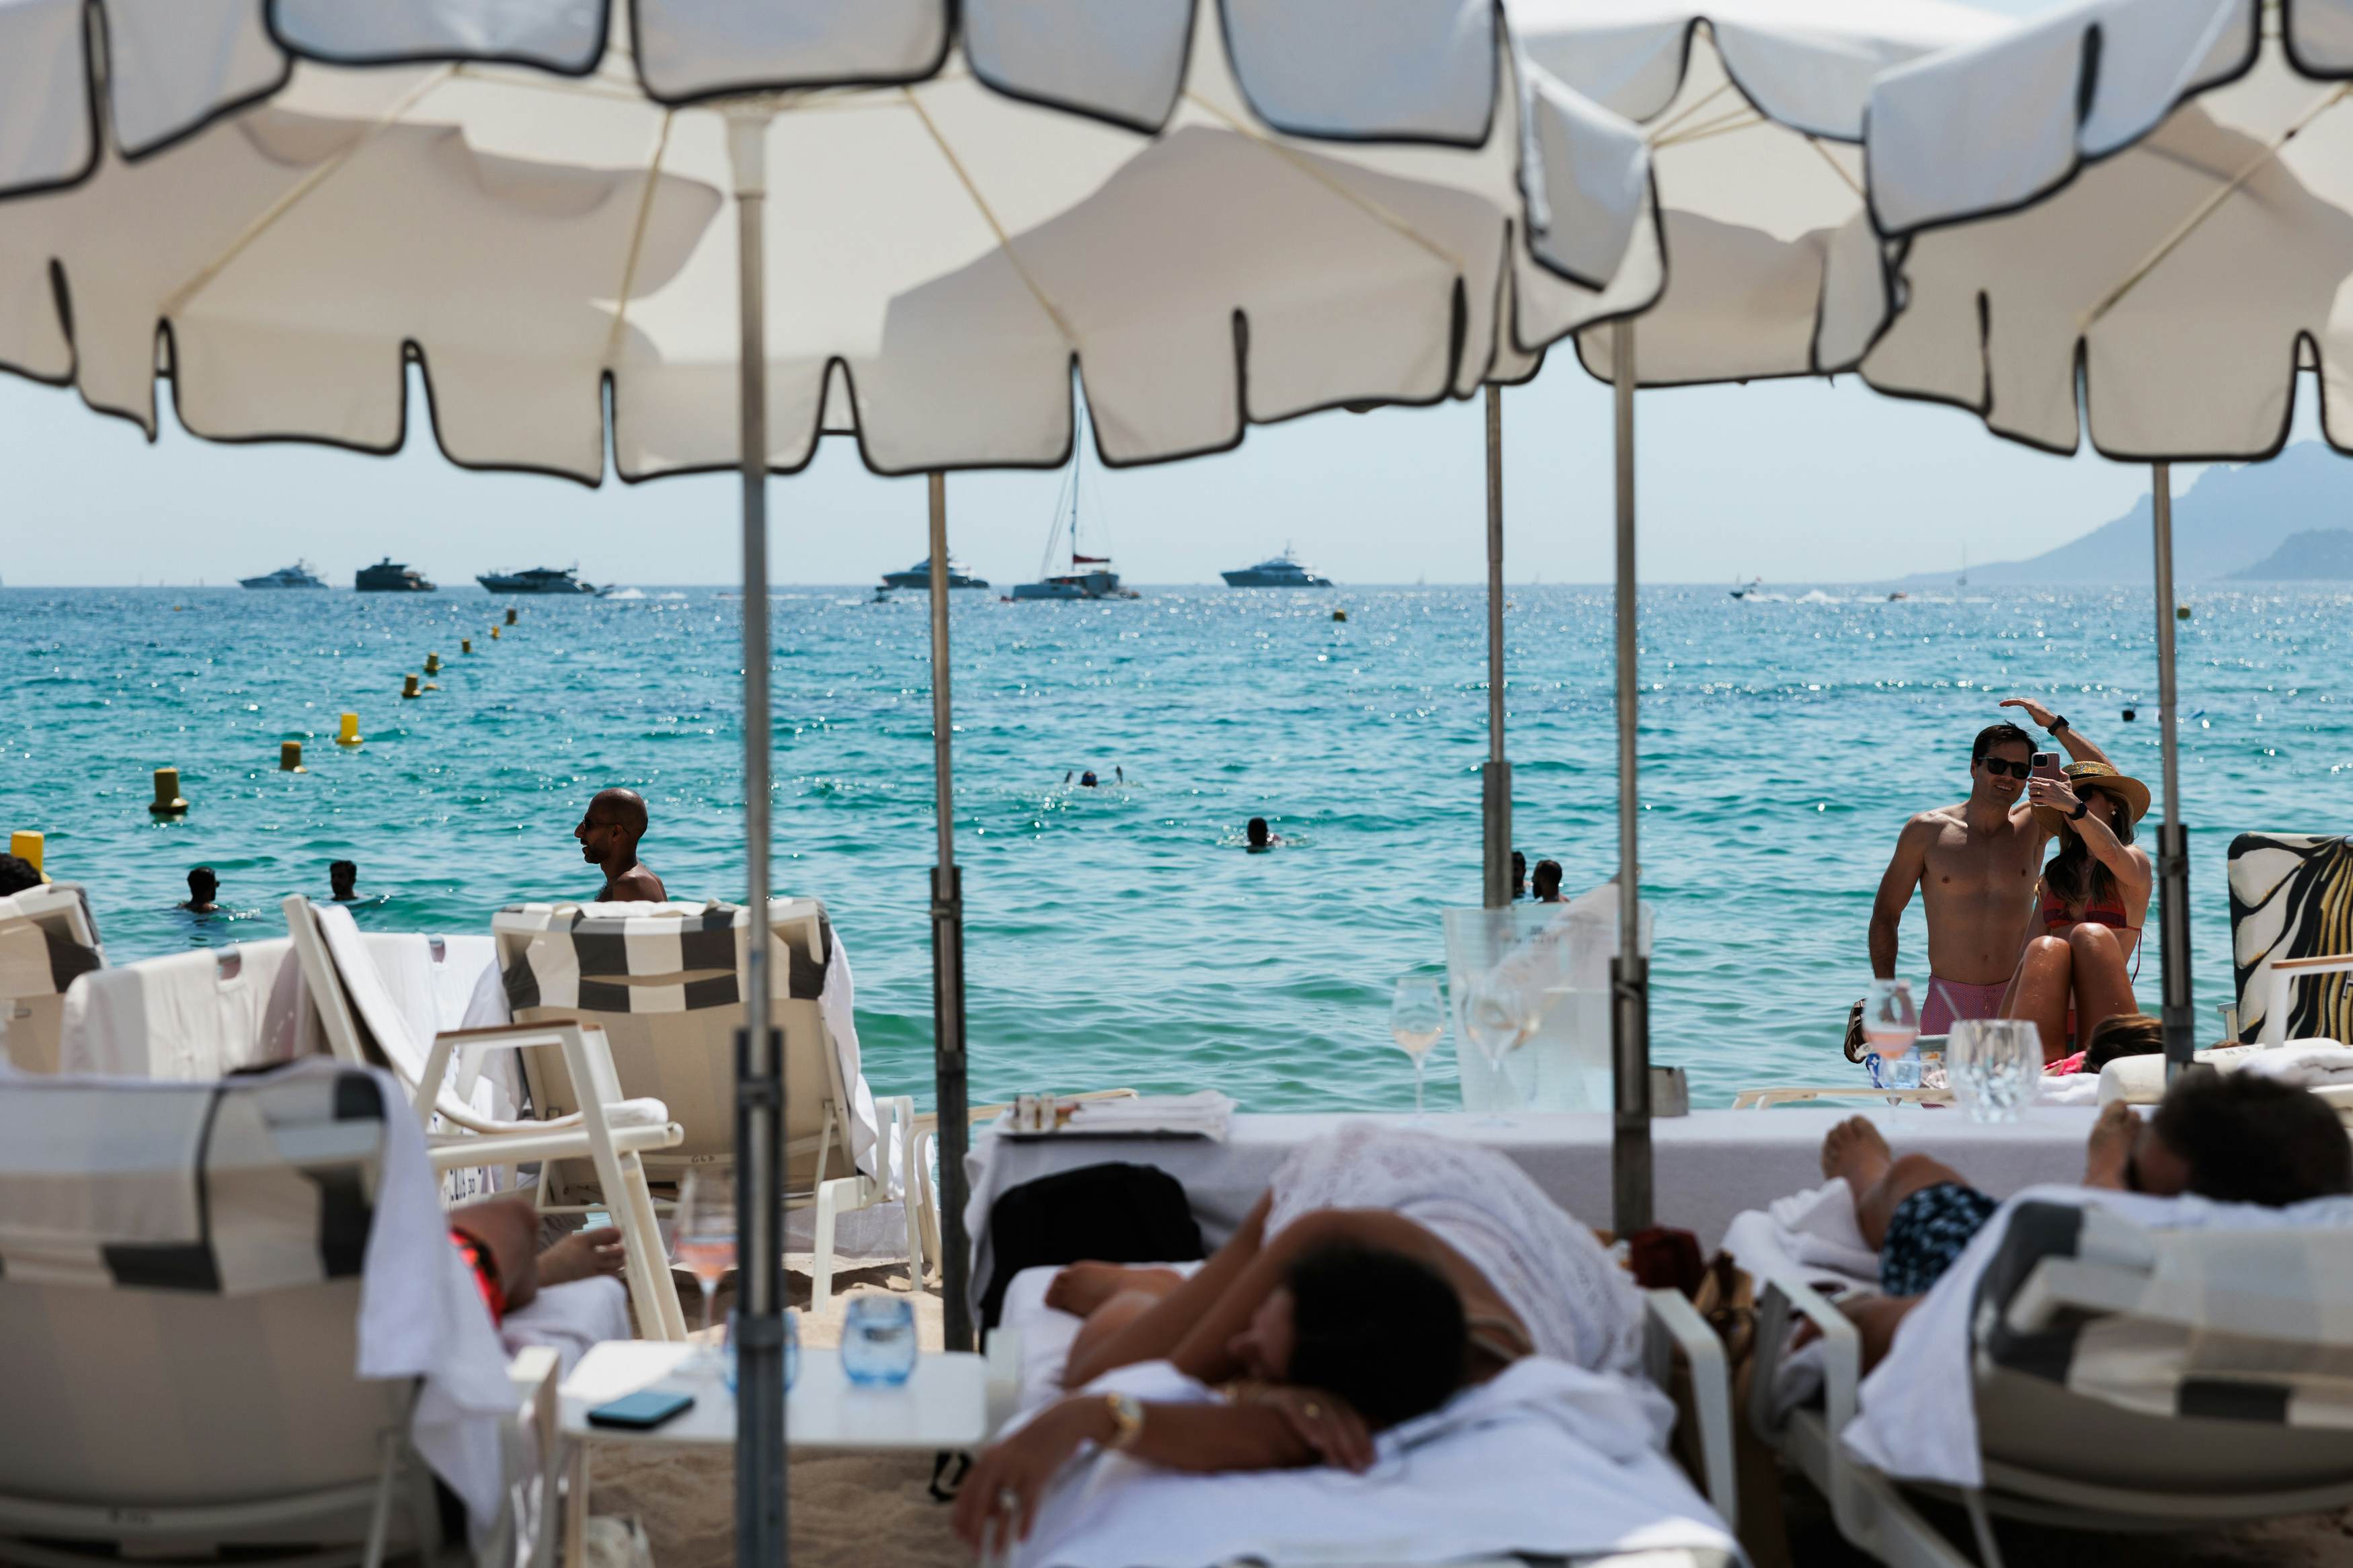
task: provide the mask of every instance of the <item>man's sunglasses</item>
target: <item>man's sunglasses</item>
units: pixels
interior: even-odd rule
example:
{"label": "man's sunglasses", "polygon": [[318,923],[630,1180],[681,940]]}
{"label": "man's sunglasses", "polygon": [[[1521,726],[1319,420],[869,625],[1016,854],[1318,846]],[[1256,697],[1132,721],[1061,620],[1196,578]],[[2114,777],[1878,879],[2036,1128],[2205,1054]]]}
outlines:
{"label": "man's sunglasses", "polygon": [[2024,762],[2013,762],[1993,757],[1988,757],[1982,760],[1981,765],[1990,773],[1996,776],[2008,776],[2021,780],[2027,780],[2031,774],[2031,763]]}

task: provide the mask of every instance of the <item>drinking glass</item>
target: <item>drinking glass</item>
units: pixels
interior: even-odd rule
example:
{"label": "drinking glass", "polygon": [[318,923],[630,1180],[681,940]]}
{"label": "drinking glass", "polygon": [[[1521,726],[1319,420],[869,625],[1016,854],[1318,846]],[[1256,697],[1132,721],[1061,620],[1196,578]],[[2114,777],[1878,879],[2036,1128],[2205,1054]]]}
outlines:
{"label": "drinking glass", "polygon": [[673,1260],[694,1274],[703,1297],[702,1327],[706,1342],[712,1326],[714,1298],[719,1285],[736,1260],[737,1227],[733,1184],[729,1176],[690,1173],[681,1185],[676,1217]]}
{"label": "drinking glass", "polygon": [[[799,1366],[799,1340],[797,1311],[787,1309],[782,1313],[783,1333],[784,1383],[788,1393],[797,1382]],[[723,1352],[726,1386],[731,1394],[736,1393],[738,1365],[735,1342],[738,1312],[731,1308]]]}
{"label": "drinking glass", "polygon": [[[1862,1023],[1865,1042],[1883,1062],[1883,1085],[1894,1090],[1919,1086],[1919,1062],[1908,1057],[1921,1029],[1907,981],[1873,978],[1867,992]],[[1889,1104],[1900,1105],[1901,1094],[1891,1093]]]}
{"label": "drinking glass", "polygon": [[1396,1045],[1409,1056],[1414,1065],[1416,1094],[1415,1122],[1424,1121],[1424,1059],[1444,1034],[1445,1017],[1439,983],[1435,978],[1407,976],[1395,981],[1389,1024]]}
{"label": "drinking glass", "polygon": [[918,1346],[912,1300],[904,1297],[869,1291],[853,1297],[847,1302],[839,1352],[841,1365],[851,1382],[863,1385],[896,1385],[905,1383],[915,1367]]}
{"label": "drinking glass", "polygon": [[1971,1120],[1989,1122],[2019,1121],[2036,1092],[2042,1067],[2039,1028],[2032,1021],[2011,1019],[1961,1020],[1955,1024],[1948,1050],[1952,1082],[1957,1102]]}
{"label": "drinking glass", "polygon": [[[1507,980],[1491,977],[1474,984],[1465,997],[1462,1009],[1462,1030],[1496,1076],[1499,1085],[1509,1085],[1504,1066],[1505,1058],[1533,1033],[1535,1020],[1520,988]],[[1479,1121],[1478,1126],[1499,1127],[1511,1125],[1507,1118],[1492,1113]]]}

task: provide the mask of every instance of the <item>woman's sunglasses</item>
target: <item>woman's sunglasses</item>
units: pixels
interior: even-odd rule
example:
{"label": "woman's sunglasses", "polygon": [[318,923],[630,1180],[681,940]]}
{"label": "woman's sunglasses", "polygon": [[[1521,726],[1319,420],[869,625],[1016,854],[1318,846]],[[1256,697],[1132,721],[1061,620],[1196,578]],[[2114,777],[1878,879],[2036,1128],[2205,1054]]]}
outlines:
{"label": "woman's sunglasses", "polygon": [[2008,776],[2021,780],[2027,780],[2031,774],[2031,763],[2024,762],[2013,762],[1989,756],[1982,760],[1982,766],[1994,776]]}

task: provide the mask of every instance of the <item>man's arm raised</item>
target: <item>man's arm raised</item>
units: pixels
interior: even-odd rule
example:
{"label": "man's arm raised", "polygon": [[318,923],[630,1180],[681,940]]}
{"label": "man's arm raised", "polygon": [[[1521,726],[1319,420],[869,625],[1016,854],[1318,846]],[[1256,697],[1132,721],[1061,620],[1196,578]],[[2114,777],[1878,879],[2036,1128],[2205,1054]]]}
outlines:
{"label": "man's arm raised", "polygon": [[[2073,762],[2088,762],[2114,765],[2106,753],[2095,743],[2081,734],[2070,721],[2053,735]],[[2032,723],[2048,731],[2059,717],[2052,709],[2031,699],[2013,698],[2001,701],[2000,707],[2021,709]]]}
{"label": "man's arm raised", "polygon": [[1875,896],[1869,925],[1869,948],[1873,976],[1882,979],[1894,979],[1898,958],[1900,921],[1925,871],[1926,851],[1936,827],[1927,816],[1915,816],[1905,825]]}

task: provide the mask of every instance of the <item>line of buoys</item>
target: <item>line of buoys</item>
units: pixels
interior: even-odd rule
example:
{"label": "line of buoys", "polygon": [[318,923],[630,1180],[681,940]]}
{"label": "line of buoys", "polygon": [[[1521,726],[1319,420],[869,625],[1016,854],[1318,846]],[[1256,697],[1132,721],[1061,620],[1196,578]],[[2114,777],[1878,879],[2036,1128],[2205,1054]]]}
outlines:
{"label": "line of buoys", "polygon": [[153,774],[154,798],[149,808],[152,814],[158,816],[175,816],[185,815],[189,808],[189,803],[180,795],[180,774],[175,767],[156,768]]}
{"label": "line of buoys", "polygon": [[405,700],[414,700],[419,696],[419,677],[414,673],[405,675],[401,697]]}
{"label": "line of buoys", "polygon": [[307,772],[302,761],[302,743],[299,741],[289,740],[281,742],[280,763],[280,771],[298,773]]}
{"label": "line of buoys", "polygon": [[47,880],[44,867],[45,835],[40,831],[17,830],[11,833],[9,852],[12,856],[26,862],[35,872]]}
{"label": "line of buoys", "polygon": [[364,743],[364,739],[359,731],[358,714],[353,710],[341,713],[339,731],[336,743],[345,747],[355,747]]}
{"label": "line of buoys", "polygon": [[471,638],[463,638],[461,642],[461,654],[471,655],[473,651]]}
{"label": "line of buoys", "polygon": [[438,652],[428,653],[424,668],[424,672],[427,677],[438,674],[441,667]]}
{"label": "line of buoys", "polygon": [[510,606],[505,610],[504,624],[508,626],[517,625],[518,612],[516,608]]}

